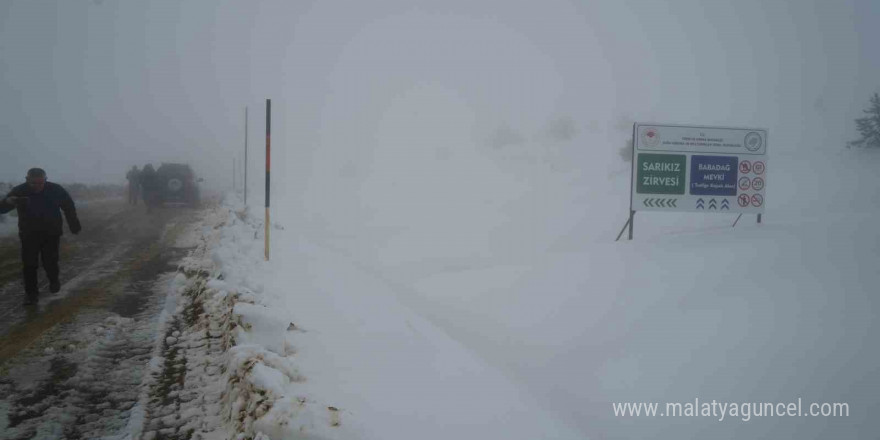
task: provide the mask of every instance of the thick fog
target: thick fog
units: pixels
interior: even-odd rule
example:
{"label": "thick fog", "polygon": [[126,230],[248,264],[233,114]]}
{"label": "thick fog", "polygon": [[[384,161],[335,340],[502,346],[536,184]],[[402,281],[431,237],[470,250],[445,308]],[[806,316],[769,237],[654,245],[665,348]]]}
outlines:
{"label": "thick fog", "polygon": [[[242,278],[322,328],[308,335],[326,335],[344,310],[356,325],[342,341],[356,346],[363,322],[406,321],[416,315],[521,388],[539,405],[585,435],[737,438],[822,436],[831,431],[861,435],[876,431],[876,310],[876,238],[871,226],[877,210],[876,153],[845,147],[858,137],[855,122],[880,87],[880,3],[874,0],[588,1],[182,1],[73,1],[5,1],[0,4],[0,182],[20,181],[29,167],[40,166],[57,182],[122,183],[130,166],[187,161],[210,189],[232,189],[234,162],[243,160],[245,107],[249,107],[249,203],[240,216],[262,221],[266,98],[272,98],[273,261],[248,258]],[[634,122],[767,128],[767,198],[764,224],[731,230],[732,216],[639,212],[634,243],[612,243],[629,213],[631,156],[626,151]],[[647,424],[612,418],[608,401],[689,399],[710,390],[719,399],[788,400],[799,396],[852,401],[855,423],[848,425],[775,423],[745,425]],[[341,356],[319,366],[331,375],[367,358],[413,360],[393,347],[366,353],[377,338],[340,353],[368,354],[347,364]],[[384,294],[404,303],[363,319],[367,305]],[[263,245],[249,229],[230,248],[253,250]],[[363,397],[365,411],[388,399],[379,385]],[[324,315],[302,311],[328,300]]]}
{"label": "thick fog", "polygon": [[584,160],[613,160],[631,120],[770,127],[776,155],[805,148],[836,148],[855,135],[853,121],[876,86],[880,63],[871,45],[879,36],[876,25],[880,6],[868,0],[852,2],[750,1],[706,4],[697,1],[637,2],[382,1],[378,2],[122,2],[108,1],[6,2],[0,5],[0,181],[18,180],[31,165],[45,167],[53,181],[122,182],[126,167],[166,161],[188,161],[213,185],[230,187],[233,161],[243,148],[244,106],[250,106],[253,177],[261,170],[265,97],[274,99],[275,175],[282,180],[315,169],[316,161],[349,176],[360,176],[376,142],[426,143],[454,150],[459,143],[518,143],[553,131],[554,123],[585,152]]}

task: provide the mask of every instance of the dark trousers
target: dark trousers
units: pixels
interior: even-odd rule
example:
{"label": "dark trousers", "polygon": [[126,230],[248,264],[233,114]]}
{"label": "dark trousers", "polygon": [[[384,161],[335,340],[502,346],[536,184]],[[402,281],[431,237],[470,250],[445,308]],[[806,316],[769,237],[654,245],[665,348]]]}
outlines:
{"label": "dark trousers", "polygon": [[57,281],[59,277],[59,255],[60,235],[49,234],[42,232],[19,233],[21,244],[21,252],[25,290],[27,295],[34,295],[38,294],[37,272],[41,260],[44,269],[50,281]]}
{"label": "dark trousers", "polygon": [[135,205],[137,204],[138,196],[138,186],[130,183],[129,186],[129,203]]}

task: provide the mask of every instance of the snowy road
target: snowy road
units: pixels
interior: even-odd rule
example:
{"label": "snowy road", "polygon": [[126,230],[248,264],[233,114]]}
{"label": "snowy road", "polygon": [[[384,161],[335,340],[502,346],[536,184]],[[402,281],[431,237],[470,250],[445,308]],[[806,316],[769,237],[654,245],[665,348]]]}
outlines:
{"label": "snowy road", "polygon": [[175,262],[187,254],[188,248],[173,247],[174,240],[198,215],[197,211],[165,209],[146,214],[142,206],[132,209],[117,200],[81,207],[83,231],[79,236],[65,235],[62,240],[61,261],[63,288],[58,294],[49,294],[44,276],[41,272],[41,299],[38,309],[27,310],[22,305],[18,241],[16,236],[0,239],[0,439],[51,438],[124,438],[130,424],[150,421],[149,410],[137,405],[146,371],[156,345],[157,320],[164,304],[167,281],[176,268]]}

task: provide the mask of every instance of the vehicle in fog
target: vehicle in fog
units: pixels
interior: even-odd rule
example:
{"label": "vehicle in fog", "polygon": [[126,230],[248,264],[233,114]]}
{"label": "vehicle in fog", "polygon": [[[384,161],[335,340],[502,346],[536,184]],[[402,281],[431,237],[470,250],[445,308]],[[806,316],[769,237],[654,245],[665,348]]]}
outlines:
{"label": "vehicle in fog", "polygon": [[156,171],[155,176],[155,184],[154,189],[155,193],[152,199],[154,205],[159,206],[184,205],[192,207],[198,206],[200,198],[198,183],[203,180],[200,178],[196,178],[192,169],[188,164],[174,163],[162,163]]}

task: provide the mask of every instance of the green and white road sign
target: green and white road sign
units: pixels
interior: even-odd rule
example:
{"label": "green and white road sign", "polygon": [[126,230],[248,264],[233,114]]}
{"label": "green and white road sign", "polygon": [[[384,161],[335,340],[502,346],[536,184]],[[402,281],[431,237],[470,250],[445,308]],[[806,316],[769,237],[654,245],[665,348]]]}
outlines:
{"label": "green and white road sign", "polygon": [[763,213],[765,202],[767,159],[767,129],[692,126],[636,123],[634,127],[631,209],[635,211],[652,210],[733,213]]}

